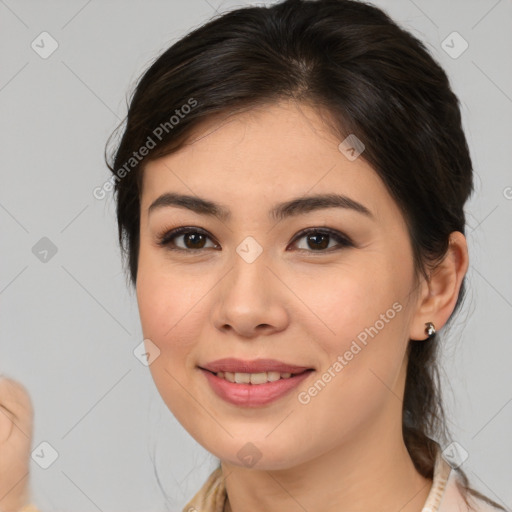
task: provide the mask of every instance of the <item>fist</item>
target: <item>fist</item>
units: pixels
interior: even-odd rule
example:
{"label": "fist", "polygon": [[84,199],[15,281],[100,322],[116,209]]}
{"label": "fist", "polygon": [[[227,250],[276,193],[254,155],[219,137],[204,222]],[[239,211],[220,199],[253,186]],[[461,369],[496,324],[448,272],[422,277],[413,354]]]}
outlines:
{"label": "fist", "polygon": [[16,512],[29,502],[30,498],[29,489],[29,462],[33,430],[33,407],[29,394],[22,384],[9,378],[0,376],[0,512]]}

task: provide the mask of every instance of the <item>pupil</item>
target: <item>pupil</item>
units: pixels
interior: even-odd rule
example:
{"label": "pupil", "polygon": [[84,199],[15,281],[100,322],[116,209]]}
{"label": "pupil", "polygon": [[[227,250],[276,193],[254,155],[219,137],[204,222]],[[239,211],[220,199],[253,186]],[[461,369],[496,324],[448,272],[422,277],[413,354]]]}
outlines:
{"label": "pupil", "polygon": [[318,241],[315,241],[315,239],[324,237],[323,238],[323,242],[325,243],[320,243],[320,246],[312,247],[310,245],[310,248],[315,249],[323,249],[327,247],[328,245],[328,241],[329,235],[322,234],[319,234],[315,235],[309,235],[308,237],[308,241],[309,243],[312,239],[314,242],[312,243],[318,243]]}
{"label": "pupil", "polygon": [[[204,235],[203,235],[199,233],[194,233],[190,234],[186,234],[185,237],[185,245],[189,248],[198,248],[197,244],[198,239],[203,238],[203,243],[199,248],[202,248],[204,244]],[[189,240],[190,242],[192,239],[192,245],[189,244]]]}

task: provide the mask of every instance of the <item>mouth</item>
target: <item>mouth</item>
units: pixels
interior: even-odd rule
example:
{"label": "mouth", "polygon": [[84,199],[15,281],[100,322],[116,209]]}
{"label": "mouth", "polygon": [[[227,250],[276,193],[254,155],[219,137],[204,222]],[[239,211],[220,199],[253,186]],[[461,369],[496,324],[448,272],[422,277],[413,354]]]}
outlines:
{"label": "mouth", "polygon": [[214,372],[201,367],[199,368],[214,375],[219,378],[235,384],[246,384],[259,385],[293,378],[308,372],[315,371],[312,369],[308,369],[292,372],[286,372],[268,371],[251,373],[243,372],[236,372],[222,371]]}
{"label": "mouth", "polygon": [[236,406],[249,407],[260,407],[275,401],[287,395],[309,377],[315,370],[314,368],[287,363],[273,359],[242,360],[235,358],[223,358],[198,366],[210,387],[220,398]]}
{"label": "mouth", "polygon": [[266,359],[244,360],[236,358],[224,358],[202,364],[198,367],[216,374],[218,373],[239,374],[258,374],[262,373],[273,374],[278,373],[286,376],[286,374],[295,375],[301,373],[306,370],[310,370],[315,369],[310,367],[287,363],[274,359]]}

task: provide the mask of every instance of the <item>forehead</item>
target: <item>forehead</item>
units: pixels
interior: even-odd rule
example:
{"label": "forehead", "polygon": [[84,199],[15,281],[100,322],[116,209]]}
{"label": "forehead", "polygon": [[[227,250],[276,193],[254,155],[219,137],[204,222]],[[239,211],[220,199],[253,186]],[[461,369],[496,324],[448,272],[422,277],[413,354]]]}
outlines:
{"label": "forehead", "polygon": [[381,180],[368,163],[361,157],[351,161],[339,148],[340,140],[332,131],[317,110],[307,105],[289,101],[278,103],[231,115],[221,114],[208,119],[195,129],[186,145],[176,152],[148,163],[144,169],[142,207],[147,209],[159,194],[169,191],[209,197],[219,202],[247,207],[248,200],[257,199],[259,204],[281,202],[286,198],[314,194],[337,193],[348,195],[358,202],[369,204],[387,193]]}
{"label": "forehead", "polygon": [[324,121],[325,115],[309,105],[291,100],[281,100],[274,103],[254,107],[239,113],[220,113],[209,117],[193,130],[183,151],[198,152],[211,152],[220,147],[229,151],[229,157],[239,156],[244,158],[244,154],[254,159],[258,154],[263,160],[266,154],[279,155],[292,161],[295,155],[304,154],[310,151],[317,153],[328,146],[338,145],[340,141]]}

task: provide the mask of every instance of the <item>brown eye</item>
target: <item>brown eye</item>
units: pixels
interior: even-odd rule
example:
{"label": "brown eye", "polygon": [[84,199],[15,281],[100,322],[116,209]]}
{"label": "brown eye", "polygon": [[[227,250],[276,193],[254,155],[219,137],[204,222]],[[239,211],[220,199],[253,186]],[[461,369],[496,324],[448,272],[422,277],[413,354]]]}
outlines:
{"label": "brown eye", "polygon": [[[162,235],[158,238],[158,245],[168,249],[186,252],[198,252],[204,249],[213,248],[218,250],[219,247],[206,232],[198,228],[188,227],[180,227],[167,232]],[[305,239],[305,247],[298,247],[299,250],[309,252],[332,252],[331,249],[347,247],[353,247],[354,245],[350,238],[335,230],[329,229],[310,228],[299,233],[292,244],[296,245],[298,240]],[[212,241],[211,245],[207,246],[208,240]],[[335,242],[333,247],[332,242]]]}
{"label": "brown eye", "polygon": [[[179,250],[191,252],[195,250],[200,250],[213,247],[214,248],[218,247],[214,244],[209,247],[206,246],[207,240],[211,238],[203,231],[197,228],[181,227],[168,232],[159,238],[158,244],[172,250]],[[182,243],[176,243],[175,240],[178,241],[181,239]]]}
{"label": "brown eye", "polygon": [[331,240],[336,242],[335,246],[350,247],[354,245],[349,238],[338,231],[327,229],[310,228],[310,229],[303,231],[295,238],[294,243],[298,240],[302,239],[306,239],[305,247],[297,247],[301,250],[305,250],[309,252],[332,252],[324,250],[333,248],[329,247]]}
{"label": "brown eye", "polygon": [[205,235],[200,233],[196,233],[192,232],[184,235],[182,235],[186,248],[193,249],[200,249],[204,247],[206,239]]}

